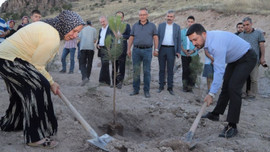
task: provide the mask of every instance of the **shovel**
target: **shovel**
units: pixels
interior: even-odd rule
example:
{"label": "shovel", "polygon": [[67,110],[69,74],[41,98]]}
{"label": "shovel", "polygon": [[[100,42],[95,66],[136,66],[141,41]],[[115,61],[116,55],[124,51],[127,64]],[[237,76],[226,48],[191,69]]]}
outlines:
{"label": "shovel", "polygon": [[87,141],[96,146],[106,151],[108,151],[109,150],[105,148],[108,143],[109,142],[114,139],[113,138],[107,134],[105,134],[99,137],[95,130],[88,124],[78,112],[68,100],[62,93],[59,89],[59,96],[69,108],[72,112],[76,118],[81,124],[84,128],[90,135],[93,138]]}
{"label": "shovel", "polygon": [[189,131],[187,132],[183,141],[187,144],[188,144],[189,148],[189,149],[193,149],[196,145],[197,144],[193,142],[192,144],[192,141],[193,137],[197,128],[199,122],[202,116],[202,115],[204,112],[207,105],[207,102],[203,102],[205,103],[203,104],[200,111],[196,117],[196,118],[193,123]]}

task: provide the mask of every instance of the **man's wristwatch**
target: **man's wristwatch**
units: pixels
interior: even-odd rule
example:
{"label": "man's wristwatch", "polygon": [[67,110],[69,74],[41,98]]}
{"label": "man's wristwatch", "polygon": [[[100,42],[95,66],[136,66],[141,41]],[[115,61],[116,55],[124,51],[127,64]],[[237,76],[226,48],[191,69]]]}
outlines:
{"label": "man's wristwatch", "polygon": [[208,95],[212,96],[213,100],[215,98],[215,94],[214,94],[210,92],[209,91]]}
{"label": "man's wristwatch", "polygon": [[155,51],[159,51],[156,47]]}

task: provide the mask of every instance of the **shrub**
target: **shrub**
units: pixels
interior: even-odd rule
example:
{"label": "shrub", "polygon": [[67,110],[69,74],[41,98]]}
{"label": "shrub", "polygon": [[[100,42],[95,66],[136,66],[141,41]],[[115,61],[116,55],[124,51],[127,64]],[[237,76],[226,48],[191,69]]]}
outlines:
{"label": "shrub", "polygon": [[62,7],[64,10],[72,10],[72,4],[70,3],[68,4],[63,4]]}

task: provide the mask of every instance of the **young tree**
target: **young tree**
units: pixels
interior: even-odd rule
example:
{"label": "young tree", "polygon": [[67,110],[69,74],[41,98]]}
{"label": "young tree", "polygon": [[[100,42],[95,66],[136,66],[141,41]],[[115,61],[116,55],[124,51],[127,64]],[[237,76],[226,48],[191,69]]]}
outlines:
{"label": "young tree", "polygon": [[109,60],[111,60],[114,67],[113,87],[114,88],[113,99],[113,106],[114,118],[113,123],[115,123],[116,115],[115,109],[116,103],[115,101],[116,97],[116,78],[117,74],[116,69],[116,61],[122,53],[122,42],[123,44],[122,37],[122,33],[124,33],[126,26],[126,24],[122,22],[120,17],[118,16],[111,16],[113,17],[109,17],[108,22],[109,22],[109,26],[114,35],[109,35],[105,40],[105,45],[108,51],[106,58]]}

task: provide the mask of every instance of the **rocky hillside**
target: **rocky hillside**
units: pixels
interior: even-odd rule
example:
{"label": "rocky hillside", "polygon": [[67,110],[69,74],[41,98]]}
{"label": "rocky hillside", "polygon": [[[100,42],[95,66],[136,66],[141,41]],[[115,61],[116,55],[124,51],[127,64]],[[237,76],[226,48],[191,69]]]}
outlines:
{"label": "rocky hillside", "polygon": [[77,0],[8,0],[2,4],[1,9],[1,15],[4,14],[6,14],[2,17],[7,18],[11,18],[16,20],[21,18],[21,17],[25,15],[29,15],[32,10],[36,9],[40,10],[43,15],[44,16],[45,16],[54,12],[59,11],[62,9],[71,9],[72,5],[71,2]]}

